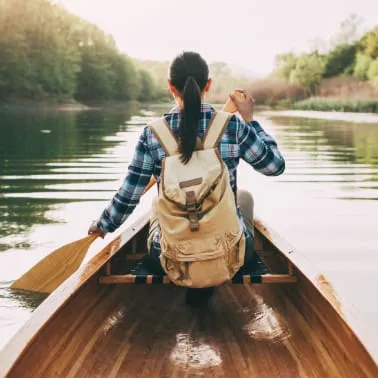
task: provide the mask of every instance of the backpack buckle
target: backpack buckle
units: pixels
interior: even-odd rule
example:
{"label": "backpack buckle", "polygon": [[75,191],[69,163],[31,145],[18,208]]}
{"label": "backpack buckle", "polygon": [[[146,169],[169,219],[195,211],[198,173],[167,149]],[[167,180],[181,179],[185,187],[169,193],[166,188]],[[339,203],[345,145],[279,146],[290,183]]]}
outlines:
{"label": "backpack buckle", "polygon": [[199,230],[199,220],[198,209],[195,196],[195,192],[193,191],[190,191],[186,192],[186,209],[188,213],[188,217],[190,224],[190,229],[193,233],[194,232]]}

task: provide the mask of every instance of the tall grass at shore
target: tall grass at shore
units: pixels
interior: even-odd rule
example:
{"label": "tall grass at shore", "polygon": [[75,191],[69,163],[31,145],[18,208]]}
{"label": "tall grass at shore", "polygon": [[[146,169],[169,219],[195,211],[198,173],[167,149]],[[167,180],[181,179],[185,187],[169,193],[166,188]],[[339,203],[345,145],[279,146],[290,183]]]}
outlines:
{"label": "tall grass at shore", "polygon": [[340,76],[324,80],[321,84],[317,96],[312,97],[293,103],[292,107],[295,109],[307,110],[328,111],[353,112],[378,112],[378,89],[373,86],[369,81],[362,81],[349,76]]}
{"label": "tall grass at shore", "polygon": [[308,97],[307,90],[306,92],[305,88],[299,85],[292,85],[282,80],[275,80],[268,79],[251,82],[250,90],[255,100],[257,105],[265,105],[272,106],[283,105],[281,106],[287,105],[288,106],[293,103],[304,99]]}
{"label": "tall grass at shore", "polygon": [[336,98],[324,97],[313,97],[294,103],[292,106],[293,109],[304,110],[327,111],[352,112],[367,112],[378,113],[378,100],[363,100],[365,99],[357,100],[352,100]]}
{"label": "tall grass at shore", "polygon": [[340,98],[344,99],[355,100],[359,100],[363,99],[365,100],[374,99],[378,100],[378,89],[369,81],[365,81],[359,80],[351,76],[341,75],[333,78],[325,79],[321,82],[317,96],[322,97]]}
{"label": "tall grass at shore", "polygon": [[362,81],[349,76],[340,76],[327,79],[323,79],[315,96],[310,96],[309,92],[302,86],[298,85],[292,85],[285,81],[271,79],[256,81],[251,83],[250,90],[255,100],[257,105],[267,105],[272,107],[287,108],[306,110],[333,111],[350,112],[378,112],[378,89],[373,86],[369,81]]}

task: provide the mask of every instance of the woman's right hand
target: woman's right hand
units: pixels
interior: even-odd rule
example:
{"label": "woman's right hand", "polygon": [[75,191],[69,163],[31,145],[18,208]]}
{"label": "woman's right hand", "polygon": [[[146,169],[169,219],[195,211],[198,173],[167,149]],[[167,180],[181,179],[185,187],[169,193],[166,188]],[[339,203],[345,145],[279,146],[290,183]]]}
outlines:
{"label": "woman's right hand", "polygon": [[88,230],[88,235],[96,235],[102,238],[104,238],[105,234],[96,224],[94,221]]}
{"label": "woman's right hand", "polygon": [[[246,90],[240,89],[236,89],[230,96],[231,99],[234,103],[240,115],[241,115],[245,122],[250,122],[253,120],[253,116],[255,101],[248,91]],[[238,95],[241,94],[242,96]]]}

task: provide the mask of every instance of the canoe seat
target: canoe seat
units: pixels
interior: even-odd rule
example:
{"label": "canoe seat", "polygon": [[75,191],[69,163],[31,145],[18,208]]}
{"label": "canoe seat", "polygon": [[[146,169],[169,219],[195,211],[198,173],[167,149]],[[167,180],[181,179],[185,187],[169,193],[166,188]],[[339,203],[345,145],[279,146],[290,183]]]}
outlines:
{"label": "canoe seat", "polygon": [[[245,264],[233,278],[231,284],[266,283],[293,283],[297,282],[297,277],[292,274],[273,274],[264,263],[256,252],[251,260],[249,260],[248,264]],[[105,284],[117,284],[121,283],[128,284],[169,284],[170,282],[167,276],[154,274],[150,271],[144,259],[142,259],[136,263],[127,274],[121,274],[113,275],[109,274],[100,277],[100,283]]]}

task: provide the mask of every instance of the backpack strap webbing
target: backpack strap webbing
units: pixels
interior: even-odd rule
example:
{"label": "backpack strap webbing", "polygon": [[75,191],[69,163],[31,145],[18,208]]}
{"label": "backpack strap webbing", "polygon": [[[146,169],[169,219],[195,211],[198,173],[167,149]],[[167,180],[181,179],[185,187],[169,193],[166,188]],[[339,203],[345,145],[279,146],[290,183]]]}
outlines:
{"label": "backpack strap webbing", "polygon": [[178,154],[178,144],[177,140],[169,126],[164,118],[160,118],[148,123],[148,125],[156,138],[167,155],[169,156]]}
{"label": "backpack strap webbing", "polygon": [[218,143],[224,132],[232,115],[232,114],[227,112],[221,111],[215,112],[215,114],[207,130],[204,142],[204,149],[214,148],[217,147]]}

